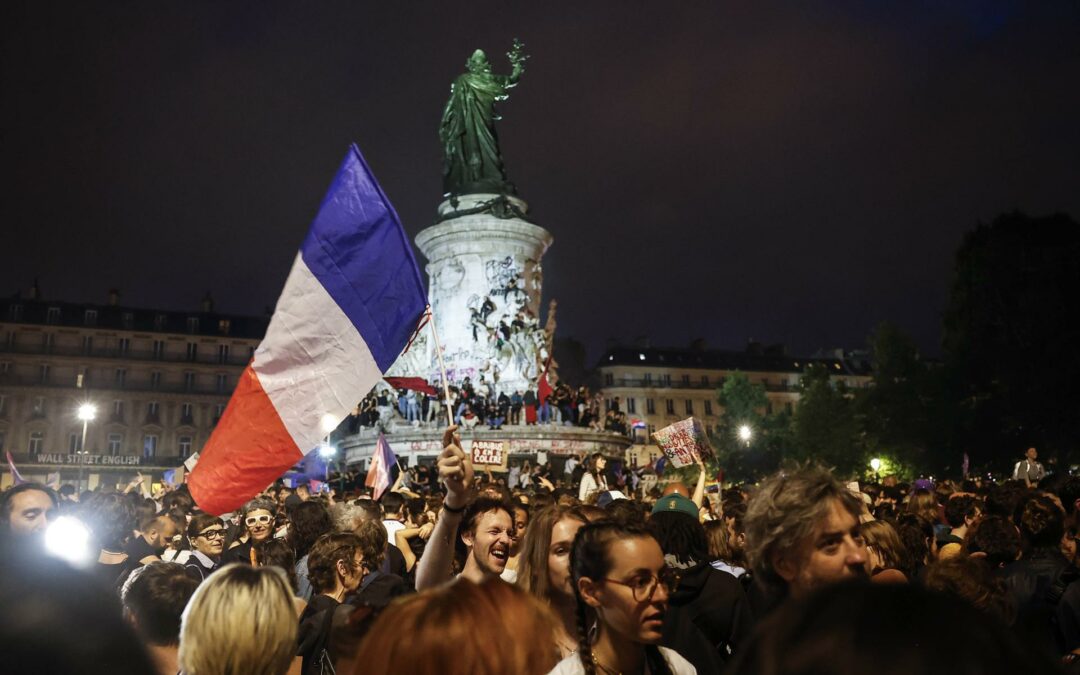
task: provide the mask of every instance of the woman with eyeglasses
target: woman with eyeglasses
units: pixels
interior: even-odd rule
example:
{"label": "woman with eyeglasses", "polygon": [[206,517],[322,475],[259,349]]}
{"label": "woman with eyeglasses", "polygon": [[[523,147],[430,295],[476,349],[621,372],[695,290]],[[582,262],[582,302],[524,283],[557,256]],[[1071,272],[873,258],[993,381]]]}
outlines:
{"label": "woman with eyeglasses", "polygon": [[[635,525],[601,522],[583,526],[576,535],[571,553],[571,572],[577,607],[579,651],[563,659],[552,672],[553,675],[645,675],[696,675],[697,669],[675,651],[659,646],[670,593],[677,587],[678,577],[666,564],[659,544],[645,528]],[[596,619],[590,626],[590,608]]]}
{"label": "woman with eyeglasses", "polygon": [[300,617],[298,656],[303,658],[303,673],[334,672],[332,667],[334,659],[328,650],[330,634],[334,612],[344,602],[345,596],[358,588],[369,570],[363,555],[363,541],[354,533],[329,533],[316,540],[308,554],[308,577],[314,594]]}
{"label": "woman with eyeglasses", "polygon": [[187,535],[191,548],[191,554],[185,562],[185,567],[199,578],[204,579],[220,566],[221,557],[224,547],[224,540],[226,532],[222,519],[209,514],[201,513],[193,517],[187,528]]}
{"label": "woman with eyeglasses", "polygon": [[276,505],[270,500],[263,498],[255,498],[244,505],[241,512],[240,526],[243,528],[241,537],[229,548],[225,555],[226,562],[243,562],[253,565],[257,565],[257,560],[255,556],[254,545],[269,539],[274,535]]}

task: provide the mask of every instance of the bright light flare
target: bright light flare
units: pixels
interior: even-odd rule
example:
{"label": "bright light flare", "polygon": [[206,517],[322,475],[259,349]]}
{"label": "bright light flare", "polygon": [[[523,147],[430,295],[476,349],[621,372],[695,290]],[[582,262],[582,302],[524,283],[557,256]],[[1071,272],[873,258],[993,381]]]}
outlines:
{"label": "bright light flare", "polygon": [[60,516],[47,526],[45,533],[44,544],[46,552],[55,557],[79,567],[86,567],[90,565],[94,558],[91,546],[91,534],[89,528],[83,523],[77,519],[69,516]]}
{"label": "bright light flare", "polygon": [[328,458],[333,457],[336,453],[336,447],[329,445],[323,445],[319,447],[319,452],[320,456],[324,458]]}
{"label": "bright light flare", "polygon": [[751,439],[753,435],[752,428],[748,425],[744,424],[739,427],[737,432],[739,439],[743,441],[748,443]]}
{"label": "bright light flare", "polygon": [[85,422],[94,420],[96,416],[96,406],[90,403],[85,403],[80,405],[77,411],[77,416],[79,420]]}
{"label": "bright light flare", "polygon": [[870,467],[874,472],[878,472],[882,465],[882,460],[878,458],[873,458],[870,462]]}
{"label": "bright light flare", "polygon": [[325,435],[332,432],[337,428],[339,421],[334,415],[328,413],[323,415],[320,421],[321,428]]}

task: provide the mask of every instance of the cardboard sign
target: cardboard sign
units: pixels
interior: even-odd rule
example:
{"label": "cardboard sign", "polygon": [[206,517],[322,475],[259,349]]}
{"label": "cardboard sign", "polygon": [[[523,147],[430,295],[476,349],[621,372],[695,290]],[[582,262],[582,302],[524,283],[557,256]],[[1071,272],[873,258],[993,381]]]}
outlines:
{"label": "cardboard sign", "polygon": [[695,418],[691,417],[656,431],[652,436],[675,468],[696,464],[698,459],[705,460],[713,458],[714,454],[705,429],[701,422]]}
{"label": "cardboard sign", "polygon": [[485,466],[507,468],[508,458],[508,454],[506,443],[502,441],[472,440],[470,450],[473,466]]}

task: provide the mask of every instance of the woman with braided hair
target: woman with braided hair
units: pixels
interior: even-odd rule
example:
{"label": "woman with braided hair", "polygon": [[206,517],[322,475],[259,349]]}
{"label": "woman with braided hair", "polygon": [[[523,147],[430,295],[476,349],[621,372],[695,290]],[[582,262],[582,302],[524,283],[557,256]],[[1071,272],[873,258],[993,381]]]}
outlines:
{"label": "woman with braided hair", "polygon": [[[697,669],[675,651],[659,646],[669,597],[677,584],[677,577],[666,564],[659,544],[645,528],[635,525],[601,522],[584,526],[577,532],[571,554],[571,570],[578,615],[578,651],[562,660],[551,675],[696,675]],[[595,624],[590,626],[589,615],[596,616]]]}

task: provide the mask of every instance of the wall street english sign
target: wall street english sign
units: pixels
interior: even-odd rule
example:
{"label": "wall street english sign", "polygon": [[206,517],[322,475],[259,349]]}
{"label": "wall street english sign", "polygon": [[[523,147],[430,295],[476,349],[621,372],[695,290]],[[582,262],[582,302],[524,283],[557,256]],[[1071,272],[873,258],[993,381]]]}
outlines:
{"label": "wall street english sign", "polygon": [[68,465],[75,465],[82,464],[88,466],[140,466],[144,457],[132,455],[121,455],[117,456],[86,454],[51,454],[43,453],[30,456],[31,460],[35,460],[39,464]]}

